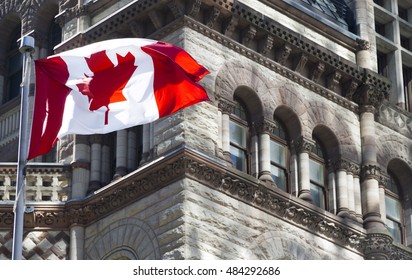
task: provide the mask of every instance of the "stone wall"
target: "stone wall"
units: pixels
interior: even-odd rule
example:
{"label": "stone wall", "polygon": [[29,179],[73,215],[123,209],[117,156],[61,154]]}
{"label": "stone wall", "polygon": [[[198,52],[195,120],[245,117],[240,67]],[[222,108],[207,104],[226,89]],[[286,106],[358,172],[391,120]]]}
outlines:
{"label": "stone wall", "polygon": [[190,179],[185,179],[172,184],[149,196],[87,227],[85,237],[85,259],[92,259],[117,258],[132,259],[242,259],[248,260],[253,259],[363,259],[359,253],[331,242],[262,211]]}

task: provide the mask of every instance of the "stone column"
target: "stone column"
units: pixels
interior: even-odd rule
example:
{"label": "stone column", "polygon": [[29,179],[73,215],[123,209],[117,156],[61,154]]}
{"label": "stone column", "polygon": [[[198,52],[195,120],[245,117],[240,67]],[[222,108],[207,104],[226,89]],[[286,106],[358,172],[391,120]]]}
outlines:
{"label": "stone column", "polygon": [[328,179],[329,201],[329,211],[332,213],[337,214],[337,198],[336,181],[336,177],[335,173],[334,164],[330,162],[329,161],[328,172],[329,170]]}
{"label": "stone column", "polygon": [[71,163],[72,171],[72,178],[71,199],[81,199],[85,197],[89,186],[90,176],[90,147],[89,145],[88,136],[80,135],[75,135],[74,146],[73,162]]}
{"label": "stone column", "polygon": [[89,191],[94,191],[100,188],[101,186],[101,178],[102,156],[102,135],[95,134],[97,135],[92,135],[89,137],[91,145],[91,153],[90,172],[90,176]]}
{"label": "stone column", "polygon": [[301,136],[296,142],[296,150],[298,155],[299,177],[299,190],[298,197],[302,199],[307,201],[312,202],[311,192],[310,185],[310,169],[309,156],[312,149],[315,144],[312,140],[307,139]]}
{"label": "stone column", "polygon": [[150,124],[144,124],[142,128],[142,135],[143,133],[142,140],[142,158],[140,164],[143,164],[150,160],[152,155],[152,147],[153,149],[152,137],[153,123],[148,123]]}
{"label": "stone column", "polygon": [[135,128],[131,128],[127,130],[127,138],[128,136],[127,145],[127,167],[128,171],[135,170],[137,166],[137,134]]}
{"label": "stone column", "polygon": [[222,113],[222,121],[221,125],[222,135],[222,151],[224,159],[231,164],[232,164],[231,160],[230,159],[230,114],[232,113],[233,109],[233,105],[228,102],[228,101],[222,99],[220,100],[219,101],[219,109]]}
{"label": "stone column", "polygon": [[[403,200],[404,198],[404,214],[405,220],[404,222],[405,228],[412,229],[412,194],[406,194],[408,195],[404,195]],[[412,248],[412,230],[407,230],[406,233],[406,240],[407,242],[406,246]]]}
{"label": "stone column", "polygon": [[252,125],[251,132],[252,133],[250,146],[251,152],[251,173],[255,178],[259,178],[259,166],[260,168],[259,159],[260,159],[259,154],[259,137],[255,125]]}
{"label": "stone column", "polygon": [[[72,171],[72,178],[71,199],[78,200],[82,199],[86,196],[89,187],[90,177],[90,148],[88,136],[80,135],[75,135],[74,140],[75,144],[74,145],[73,162],[71,163]],[[70,258],[75,260],[79,259],[83,259],[84,243],[84,227],[80,225],[73,224],[70,229]]]}
{"label": "stone column", "polygon": [[297,197],[299,192],[299,179],[298,156],[297,156],[295,147],[293,142],[292,141],[290,148],[291,155],[290,156],[290,182],[291,194]]}
{"label": "stone column", "polygon": [[377,69],[376,53],[375,52],[376,48],[376,44],[374,22],[374,5],[373,0],[363,0],[361,1],[353,0],[346,1],[354,13],[356,24],[358,34],[361,39],[358,40],[357,63],[361,67],[370,69],[376,71]]}
{"label": "stone column", "polygon": [[128,135],[127,129],[123,129],[116,132],[116,167],[115,172],[114,179],[116,179],[123,176],[127,174],[127,156],[128,150],[127,152],[128,143],[127,145],[128,139],[127,135]]}
{"label": "stone column", "polygon": [[385,176],[381,175],[379,179],[379,194],[380,208],[380,212],[381,218],[384,224],[386,224],[386,209],[385,194],[385,190],[387,187],[389,183],[389,178]]}
{"label": "stone column", "polygon": [[355,164],[350,162],[348,167],[347,174],[347,180],[348,200],[348,207],[350,218],[355,221],[356,221],[355,201],[355,195],[354,176]]}
{"label": "stone column", "polygon": [[366,105],[361,108],[361,118],[360,123],[362,146],[361,188],[362,192],[363,215],[364,221],[364,226],[367,230],[387,232],[384,224],[381,218],[380,210],[379,183],[380,169],[377,164],[377,150],[375,138],[376,138],[374,117],[375,107]]}
{"label": "stone column", "polygon": [[69,251],[70,256],[70,260],[83,260],[84,258],[84,248],[85,230],[83,226],[77,225],[72,225],[70,229],[70,253]]}
{"label": "stone column", "polygon": [[361,193],[360,178],[360,169],[359,165],[355,164],[354,166],[353,175],[353,183],[354,193],[355,209],[355,213],[356,221],[359,223],[363,224],[362,213]]}
{"label": "stone column", "polygon": [[259,179],[264,182],[269,186],[275,186],[273,179],[271,175],[270,143],[270,132],[273,131],[273,125],[269,122],[267,120],[263,120],[262,122],[257,125],[257,130],[259,137]]}
{"label": "stone column", "polygon": [[101,156],[101,176],[100,180],[102,184],[106,184],[110,182],[112,178],[111,173],[112,175],[111,159],[111,155],[110,150],[111,152],[112,142],[111,136],[110,134],[106,134],[102,136],[103,142],[102,141]]}
{"label": "stone column", "polygon": [[341,159],[336,162],[335,165],[337,181],[336,183],[337,195],[337,215],[344,218],[349,218],[350,214],[349,213],[348,187],[347,171],[349,163],[346,161]]}

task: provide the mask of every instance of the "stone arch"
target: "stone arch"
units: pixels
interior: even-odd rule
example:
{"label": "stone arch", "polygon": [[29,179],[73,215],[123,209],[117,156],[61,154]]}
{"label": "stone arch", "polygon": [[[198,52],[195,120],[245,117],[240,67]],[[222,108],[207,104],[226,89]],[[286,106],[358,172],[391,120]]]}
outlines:
{"label": "stone arch", "polygon": [[403,139],[398,136],[394,135],[384,135],[377,138],[377,148],[378,150],[377,155],[377,159],[379,166],[382,170],[386,170],[387,166],[388,166],[390,161],[395,158],[403,160],[407,165],[412,166],[411,157],[412,159],[412,154],[411,147],[407,145]]}
{"label": "stone arch", "polygon": [[392,174],[398,181],[401,188],[401,192],[402,196],[407,197],[411,196],[412,194],[412,170],[410,166],[404,160],[397,158],[392,158],[388,163],[386,170],[387,172]]}
{"label": "stone arch", "polygon": [[159,245],[156,234],[148,224],[141,220],[134,218],[125,218],[112,223],[107,226],[96,235],[86,246],[85,258],[94,260],[109,259],[160,259]]}
{"label": "stone arch", "polygon": [[330,160],[335,161],[339,159],[341,154],[339,142],[334,132],[328,127],[324,125],[317,125],[313,130],[313,134],[312,138],[318,138],[321,143],[326,153],[326,157]]}
{"label": "stone arch", "polygon": [[48,32],[50,28],[50,24],[54,21],[54,17],[59,13],[59,8],[58,1],[54,0],[44,0],[42,4],[36,11],[37,16],[32,19],[31,25],[32,29],[36,31],[36,40],[38,45],[44,44],[48,39]]}
{"label": "stone arch", "polygon": [[310,244],[310,241],[304,240],[304,237],[298,234],[283,230],[271,231],[264,233],[257,237],[253,243],[251,244],[250,251],[252,255],[250,259],[271,260],[303,260],[308,259],[315,260],[328,259],[331,257],[326,254],[321,254],[314,244]]}
{"label": "stone arch", "polygon": [[240,101],[247,111],[248,115],[248,119],[251,123],[256,122],[257,122],[262,119],[262,105],[261,101],[257,95],[250,87],[244,86],[239,86],[239,87],[235,89],[233,99]]}
{"label": "stone arch", "polygon": [[289,138],[288,141],[290,141],[294,139],[298,139],[299,136],[302,135],[302,126],[300,120],[292,108],[286,105],[279,105],[274,112],[274,118],[280,120],[284,126],[284,127]]}
{"label": "stone arch", "polygon": [[[308,116],[307,123],[302,124],[311,130],[311,135],[312,137],[312,132],[317,126],[322,127],[327,127],[331,133],[335,135],[339,145],[339,153],[342,158],[357,163],[361,162],[360,140],[360,136],[356,137],[350,127],[348,123],[344,122],[345,118],[343,115],[339,115],[338,111],[327,106],[327,103],[319,101],[313,101],[308,103]],[[355,120],[356,116],[354,116]]]}
{"label": "stone arch", "polygon": [[[263,75],[263,71],[256,66],[238,61],[229,61],[222,66],[217,75],[215,87],[215,97],[217,100],[223,98],[229,100],[233,100],[234,94],[237,89],[246,87],[250,89],[250,92],[254,92],[260,101],[261,104],[264,104],[262,114],[266,117],[271,119],[273,112],[265,105],[273,103],[263,99],[263,97],[268,96],[271,90],[270,84],[267,78]],[[275,99],[279,98],[279,95],[272,92],[271,96]]]}

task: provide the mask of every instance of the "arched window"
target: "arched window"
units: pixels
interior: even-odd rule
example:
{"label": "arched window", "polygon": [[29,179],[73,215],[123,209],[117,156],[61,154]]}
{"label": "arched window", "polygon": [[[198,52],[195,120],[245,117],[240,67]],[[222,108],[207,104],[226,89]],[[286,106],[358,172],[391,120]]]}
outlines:
{"label": "arched window", "polygon": [[7,55],[7,63],[6,86],[6,93],[4,101],[5,102],[9,101],[19,96],[20,92],[20,87],[22,76],[22,65],[23,59],[22,55],[19,51],[19,46],[17,41],[21,36],[21,28],[19,25],[13,32],[10,42],[9,49]]}
{"label": "arched window", "polygon": [[245,172],[249,172],[248,161],[249,161],[248,156],[249,153],[248,148],[248,124],[247,119],[246,112],[243,106],[237,101],[230,119],[229,129],[230,135],[230,157],[233,164],[238,170]]}
{"label": "arched window", "polygon": [[325,176],[326,172],[326,162],[323,150],[318,140],[314,138],[315,142],[313,146],[310,156],[310,167],[309,165],[310,173],[310,188],[313,204],[321,208],[325,209],[327,208],[327,204],[326,200],[327,196],[327,189]]}
{"label": "arched window", "polygon": [[270,147],[271,173],[273,180],[278,188],[282,189],[283,191],[288,192],[288,176],[289,156],[289,152],[287,144],[287,140],[285,131],[280,123],[276,120],[274,120],[275,126],[271,134]]}
{"label": "arched window", "polygon": [[403,230],[404,226],[403,219],[403,211],[402,207],[400,191],[400,187],[393,176],[390,176],[385,192],[386,221],[386,225],[394,241],[399,243],[403,243],[404,237]]}

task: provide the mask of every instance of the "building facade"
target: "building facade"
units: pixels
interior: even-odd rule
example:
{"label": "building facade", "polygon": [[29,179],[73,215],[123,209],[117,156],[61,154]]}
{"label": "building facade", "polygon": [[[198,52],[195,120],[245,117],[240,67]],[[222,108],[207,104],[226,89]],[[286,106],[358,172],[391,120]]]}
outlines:
{"label": "building facade", "polygon": [[[0,259],[11,259],[12,246],[22,62],[18,41],[25,34],[35,38],[34,60],[102,40],[130,37],[149,38],[169,42],[183,48],[211,72],[201,82],[212,101],[197,104],[155,122],[103,135],[69,135],[60,140],[52,151],[29,162],[26,174],[26,203],[23,254],[24,259],[395,259],[412,259],[412,119],[411,115],[412,47],[412,4],[405,0],[73,0],[3,0],[0,4],[0,166]],[[32,81],[30,100],[31,109],[35,92]]]}

